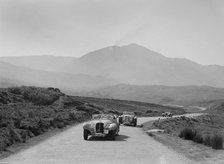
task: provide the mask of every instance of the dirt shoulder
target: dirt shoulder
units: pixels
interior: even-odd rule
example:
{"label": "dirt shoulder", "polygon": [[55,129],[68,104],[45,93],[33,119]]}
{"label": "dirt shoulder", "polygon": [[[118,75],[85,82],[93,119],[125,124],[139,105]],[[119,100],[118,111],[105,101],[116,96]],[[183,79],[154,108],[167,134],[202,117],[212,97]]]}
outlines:
{"label": "dirt shoulder", "polygon": [[92,114],[103,113],[110,113],[119,114],[123,111],[135,111],[137,108],[141,110],[136,114],[139,116],[151,116],[160,115],[165,109],[175,114],[180,114],[184,113],[184,109],[173,108],[171,107],[167,109],[167,107],[155,104],[118,100],[77,97],[66,95],[56,88],[52,88],[28,87],[24,86],[22,87],[16,87],[0,89],[0,156],[3,157],[15,152],[20,147],[25,148],[31,141],[31,145],[40,139],[53,135],[56,132],[60,131],[65,128],[84,121],[90,119]]}
{"label": "dirt shoulder", "polygon": [[78,101],[73,97],[62,94],[59,89],[55,88],[23,87],[16,87],[10,88],[0,89],[0,156],[3,157],[8,155],[16,151],[20,147],[25,148],[30,143],[32,145],[38,141],[46,138],[71,126],[87,120],[91,118],[92,113],[96,112],[99,113],[104,110],[94,105]]}
{"label": "dirt shoulder", "polygon": [[[157,125],[156,127],[155,125],[155,121],[149,121],[151,122],[144,123],[143,126],[144,131],[146,131],[150,137],[152,137],[156,140],[160,142],[179,153],[183,154],[190,159],[191,159],[199,163],[223,163],[224,159],[224,150],[215,150],[202,144],[199,144],[189,140],[185,140],[178,137],[178,131],[177,129],[180,129],[180,124],[178,121],[178,125],[171,121],[169,121],[172,126],[167,125],[164,127],[160,126],[162,127],[158,128],[164,130],[164,132],[150,132],[151,129],[158,129]],[[173,128],[174,126],[179,127],[177,128]],[[184,124],[181,125],[184,126]]]}
{"label": "dirt shoulder", "polygon": [[[9,164],[15,163],[20,164],[26,164],[33,163],[31,164],[50,163],[54,164],[83,163],[89,163],[93,164],[104,163],[108,164],[121,163],[146,163],[159,164],[164,163],[181,164],[194,164],[194,161],[190,160],[182,155],[170,149],[144,134],[141,128],[136,127],[124,126],[120,126],[121,130],[115,141],[108,140],[104,138],[92,138],[91,140],[87,141],[84,140],[82,134],[82,125],[77,125],[59,134],[54,136],[49,139],[34,146],[28,149],[11,156],[9,158],[3,159],[0,163]],[[143,118],[139,118],[139,123],[144,121],[148,118]],[[151,148],[155,148],[153,152]],[[152,118],[147,119],[149,120]]]}
{"label": "dirt shoulder", "polygon": [[57,128],[55,129],[51,129],[48,131],[38,136],[33,137],[28,139],[25,143],[16,143],[10,146],[5,150],[7,151],[1,151],[0,154],[0,160],[9,156],[13,154],[15,154],[19,152],[27,149],[44,141],[51,138],[52,137],[56,135],[73,127],[73,126],[77,126],[79,124],[74,124],[76,125],[70,125],[62,129]]}

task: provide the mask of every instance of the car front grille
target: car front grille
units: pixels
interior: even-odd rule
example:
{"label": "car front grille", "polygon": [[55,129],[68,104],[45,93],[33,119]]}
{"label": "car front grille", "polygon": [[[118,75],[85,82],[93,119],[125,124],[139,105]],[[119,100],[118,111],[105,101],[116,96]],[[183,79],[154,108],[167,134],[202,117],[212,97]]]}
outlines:
{"label": "car front grille", "polygon": [[96,123],[96,133],[103,133],[104,131],[104,123]]}
{"label": "car front grille", "polygon": [[124,116],[123,119],[124,122],[130,122],[130,119],[132,119],[128,116]]}

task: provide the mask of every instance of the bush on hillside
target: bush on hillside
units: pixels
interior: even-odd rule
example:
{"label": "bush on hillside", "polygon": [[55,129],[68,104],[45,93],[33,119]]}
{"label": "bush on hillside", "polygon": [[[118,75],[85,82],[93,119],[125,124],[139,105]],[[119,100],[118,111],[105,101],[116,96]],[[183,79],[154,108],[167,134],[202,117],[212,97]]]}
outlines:
{"label": "bush on hillside", "polygon": [[217,134],[215,134],[212,139],[212,144],[211,145],[213,149],[223,149],[223,137]]}
{"label": "bush on hillside", "polygon": [[110,110],[107,112],[113,114],[117,115],[121,115],[121,113],[119,111],[115,110]]}
{"label": "bush on hillside", "polygon": [[207,135],[203,137],[203,141],[204,145],[209,146],[213,145],[212,144],[212,140],[211,142],[212,138],[209,136],[211,135]]}
{"label": "bush on hillside", "polygon": [[59,97],[64,95],[65,94],[61,93],[59,89],[55,88],[45,88],[35,87],[29,86],[31,87],[27,87],[23,86],[25,87],[12,87],[7,89],[8,93],[13,94],[18,96],[18,95],[22,96],[25,100],[30,101],[37,105],[49,105],[53,103],[55,101],[59,99]]}
{"label": "bush on hillside", "polygon": [[25,88],[23,92],[24,99],[27,100],[28,100],[32,102],[37,105],[49,105],[56,101],[57,100],[58,100],[61,95],[62,95],[60,91],[58,90],[54,91],[56,90],[42,88],[28,87],[30,88]]}
{"label": "bush on hillside", "polygon": [[194,135],[193,141],[197,143],[203,143],[203,138],[201,133],[197,132],[196,131],[195,137]]}
{"label": "bush on hillside", "polygon": [[75,99],[69,96],[65,96],[61,99],[61,103],[65,106],[64,107],[79,106],[85,104],[83,102],[75,100]]}
{"label": "bush on hillside", "polygon": [[[0,90],[0,94],[3,97],[4,103],[0,104],[0,151],[4,150],[9,146],[15,143],[22,142],[26,142],[27,139],[41,134],[51,129],[56,128],[62,128],[67,125],[72,124],[86,120],[91,118],[91,113],[99,111],[98,109],[84,104],[83,102],[77,101],[74,97],[64,96],[58,89],[54,88],[19,87],[15,87],[7,89]],[[59,99],[59,98],[69,103],[65,105],[64,104],[60,105],[60,101],[55,101]],[[14,103],[16,98],[20,99],[19,103]]]}
{"label": "bush on hillside", "polygon": [[202,145],[202,143],[207,146],[211,146],[214,149],[223,149],[223,137],[220,135],[216,134],[212,137],[209,135],[204,136],[203,138],[201,133],[196,131],[197,130],[188,129],[190,128],[186,128],[184,129],[180,132],[179,137],[187,140],[191,140],[197,143],[201,143]]}
{"label": "bush on hillside", "polygon": [[187,140],[193,140],[195,136],[196,132],[195,134],[195,131],[189,128],[186,128],[184,129],[180,132],[179,137]]}

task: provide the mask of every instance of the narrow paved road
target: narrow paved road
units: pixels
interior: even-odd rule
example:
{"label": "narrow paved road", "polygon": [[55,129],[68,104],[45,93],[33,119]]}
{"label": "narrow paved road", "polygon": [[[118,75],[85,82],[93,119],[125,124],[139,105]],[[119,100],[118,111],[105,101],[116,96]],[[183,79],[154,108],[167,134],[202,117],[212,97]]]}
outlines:
{"label": "narrow paved road", "polygon": [[[83,141],[82,130],[82,125],[77,125],[34,146],[2,160],[1,159],[0,164],[76,164],[80,163],[87,164],[92,164],[96,163],[103,164],[113,163],[120,164],[126,163],[131,164],[173,164],[190,164],[194,163],[182,155],[177,153],[158,142],[153,139],[145,134],[141,128],[133,127],[121,126],[120,133],[119,137],[118,135],[115,141],[110,141],[103,139],[94,139],[87,141]],[[138,120],[138,124],[151,120],[158,118],[142,118]]]}

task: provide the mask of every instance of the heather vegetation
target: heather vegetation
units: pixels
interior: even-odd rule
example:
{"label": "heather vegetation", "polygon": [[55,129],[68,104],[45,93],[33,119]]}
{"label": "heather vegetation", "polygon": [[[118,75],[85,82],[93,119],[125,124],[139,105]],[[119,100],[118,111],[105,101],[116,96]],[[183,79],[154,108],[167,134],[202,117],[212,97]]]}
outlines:
{"label": "heather vegetation", "polygon": [[15,143],[22,142],[26,142],[26,140],[30,138],[41,134],[51,129],[58,128],[62,128],[69,125],[83,121],[90,118],[91,114],[95,112],[102,113],[103,108],[98,107],[91,104],[85,103],[81,101],[78,101],[74,98],[61,93],[59,89],[55,88],[49,88],[27,87],[13,87],[15,88],[0,89],[0,151],[6,150],[7,147]]}
{"label": "heather vegetation", "polygon": [[80,97],[76,96],[75,99],[83,102],[87,102],[93,104],[97,104],[99,107],[110,110],[111,113],[119,114],[125,111],[135,112],[136,115],[140,117],[142,116],[146,117],[147,116],[151,117],[154,116],[161,116],[163,112],[168,111],[168,112],[172,112],[174,115],[178,115],[186,113],[184,109],[182,108],[167,106],[157,104],[149,103],[134,101],[123,100],[109,99],[104,98],[104,99],[97,98],[91,97]]}
{"label": "heather vegetation", "polygon": [[152,124],[157,128],[164,129],[164,132],[177,136],[186,140],[191,140],[197,143],[207,145],[205,146],[210,146],[214,149],[223,149],[224,127],[224,116],[219,114],[207,114],[209,115],[204,115],[200,116],[197,118],[189,118],[184,116],[176,118],[173,118],[156,121]]}
{"label": "heather vegetation", "polygon": [[100,99],[96,98],[71,96],[66,95],[56,88],[51,88],[29,87],[24,86],[22,87],[17,87],[0,89],[0,151],[7,150],[7,147],[15,143],[26,142],[30,138],[44,133],[52,129],[61,128],[90,119],[92,114],[105,113],[111,113],[119,115],[124,111],[130,111],[135,112],[139,116],[158,116],[165,111],[170,111],[174,114],[183,114],[184,110],[181,108],[170,107],[154,104],[140,102],[109,99]]}
{"label": "heather vegetation", "polygon": [[223,149],[223,137],[219,134],[207,135],[209,134],[205,135],[202,135],[201,132],[198,131],[193,129],[187,128],[184,129],[180,132],[179,137],[184,139],[187,140],[191,140],[197,143],[203,144],[207,146],[211,146],[214,149]]}

